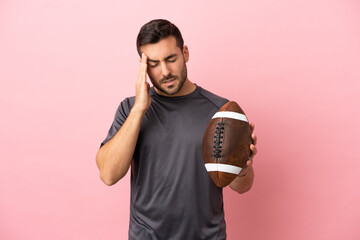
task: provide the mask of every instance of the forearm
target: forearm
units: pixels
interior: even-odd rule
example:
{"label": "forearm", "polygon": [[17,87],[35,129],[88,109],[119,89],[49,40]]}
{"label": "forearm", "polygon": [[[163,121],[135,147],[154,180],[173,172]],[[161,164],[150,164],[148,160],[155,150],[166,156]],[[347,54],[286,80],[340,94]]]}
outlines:
{"label": "forearm", "polygon": [[252,166],[251,166],[246,175],[242,177],[239,176],[234,179],[229,186],[230,186],[231,189],[239,193],[244,193],[250,190],[252,186],[254,179],[254,170]]}
{"label": "forearm", "polygon": [[139,133],[142,118],[144,113],[133,108],[130,113],[127,119],[122,126],[116,135],[108,142],[100,148],[96,156],[96,162],[98,167],[100,171],[100,177],[105,184],[109,185],[113,185],[125,176],[131,164],[135,148]]}

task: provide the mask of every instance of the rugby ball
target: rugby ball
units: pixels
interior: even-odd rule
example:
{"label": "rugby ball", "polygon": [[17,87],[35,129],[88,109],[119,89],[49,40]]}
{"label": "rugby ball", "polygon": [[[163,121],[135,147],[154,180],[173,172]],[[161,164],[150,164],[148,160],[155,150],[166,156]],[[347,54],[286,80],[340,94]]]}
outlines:
{"label": "rugby ball", "polygon": [[251,129],[246,116],[244,112],[236,102],[230,101],[220,108],[213,116],[209,122],[205,131],[202,144],[202,151],[205,167],[214,183],[219,187],[224,187],[231,183],[238,175],[240,173],[241,169],[245,167],[251,153],[250,148],[250,144],[252,143],[251,134]]}

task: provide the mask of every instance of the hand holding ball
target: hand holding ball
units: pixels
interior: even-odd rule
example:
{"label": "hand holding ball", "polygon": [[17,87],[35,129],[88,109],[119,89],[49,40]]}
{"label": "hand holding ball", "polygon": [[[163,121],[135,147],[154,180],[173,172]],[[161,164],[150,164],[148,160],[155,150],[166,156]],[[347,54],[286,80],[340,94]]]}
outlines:
{"label": "hand holding ball", "polygon": [[218,187],[224,187],[231,183],[237,176],[246,163],[250,156],[251,152],[249,147],[252,142],[251,135],[251,129],[246,116],[243,111],[237,103],[233,101],[230,101],[223,106],[214,114],[207,127],[203,139],[202,150],[205,166],[211,178]]}

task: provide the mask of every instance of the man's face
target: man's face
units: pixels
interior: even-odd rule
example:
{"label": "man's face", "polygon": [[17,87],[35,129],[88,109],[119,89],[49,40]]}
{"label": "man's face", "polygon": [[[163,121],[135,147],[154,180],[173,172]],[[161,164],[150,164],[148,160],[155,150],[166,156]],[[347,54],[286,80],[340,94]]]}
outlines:
{"label": "man's face", "polygon": [[185,45],[182,53],[181,49],[176,45],[176,40],[174,36],[170,36],[170,37],[163,39],[157,43],[153,44],[147,44],[141,47],[141,51],[148,56],[148,67],[147,72],[150,79],[155,88],[163,95],[168,96],[174,96],[181,95],[181,90],[184,83],[187,79],[187,72],[186,63],[188,60],[188,50]]}

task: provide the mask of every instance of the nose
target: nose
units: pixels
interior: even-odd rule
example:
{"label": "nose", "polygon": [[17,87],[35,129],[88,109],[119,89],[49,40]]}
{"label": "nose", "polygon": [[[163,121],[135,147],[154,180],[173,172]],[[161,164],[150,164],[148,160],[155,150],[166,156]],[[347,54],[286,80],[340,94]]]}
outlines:
{"label": "nose", "polygon": [[171,72],[169,68],[169,67],[166,62],[162,62],[161,64],[161,68],[162,74],[164,77],[168,76]]}

